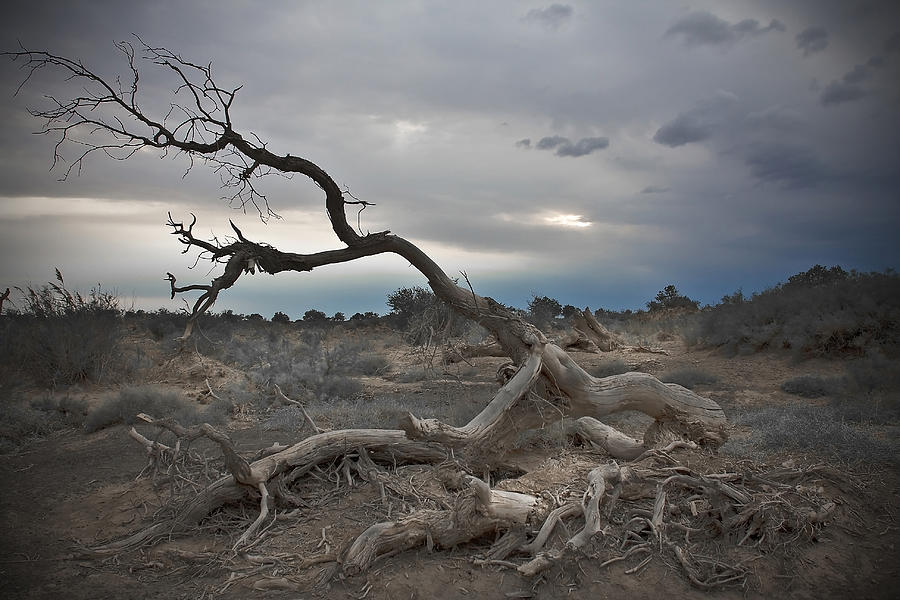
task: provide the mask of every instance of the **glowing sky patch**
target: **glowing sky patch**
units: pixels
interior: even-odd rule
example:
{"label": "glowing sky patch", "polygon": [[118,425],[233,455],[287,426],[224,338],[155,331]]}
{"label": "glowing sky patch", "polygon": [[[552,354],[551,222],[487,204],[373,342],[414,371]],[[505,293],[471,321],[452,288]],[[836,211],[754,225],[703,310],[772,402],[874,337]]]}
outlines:
{"label": "glowing sky patch", "polygon": [[581,215],[564,214],[554,216],[544,217],[544,221],[550,225],[574,228],[586,228],[591,226],[593,222],[583,221]]}

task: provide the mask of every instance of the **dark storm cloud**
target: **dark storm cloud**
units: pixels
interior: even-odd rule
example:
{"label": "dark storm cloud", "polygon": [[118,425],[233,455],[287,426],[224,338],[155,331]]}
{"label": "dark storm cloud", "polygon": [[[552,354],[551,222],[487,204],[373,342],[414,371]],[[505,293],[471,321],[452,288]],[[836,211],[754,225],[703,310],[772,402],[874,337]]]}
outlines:
{"label": "dark storm cloud", "polygon": [[654,194],[663,193],[669,191],[670,187],[663,186],[649,185],[642,189],[640,193],[643,194]]}
{"label": "dark storm cloud", "polygon": [[785,31],[785,26],[777,20],[771,20],[768,26],[762,27],[756,19],[745,19],[733,24],[709,12],[703,11],[697,11],[688,14],[680,19],[665,32],[666,37],[681,36],[686,46],[715,45],[731,45],[746,37],[755,37],[773,31]]}
{"label": "dark storm cloud", "polygon": [[515,142],[515,146],[521,148],[530,149],[531,147],[531,139],[529,138],[525,138]]}
{"label": "dark storm cloud", "polygon": [[582,138],[573,144],[570,139],[562,136],[547,136],[539,140],[536,146],[537,149],[544,150],[556,149],[555,155],[562,157],[579,157],[587,155],[597,150],[604,149],[609,146],[609,139],[606,137],[592,137]]}
{"label": "dark storm cloud", "polygon": [[531,9],[522,20],[531,23],[539,24],[545,28],[554,30],[558,29],[571,19],[574,12],[572,6],[555,3],[548,7],[539,9]]}
{"label": "dark storm cloud", "polygon": [[829,36],[828,32],[824,27],[818,26],[811,26],[798,33],[795,37],[797,48],[803,51],[803,56],[808,56],[814,53],[822,51],[827,47],[829,40]]}
{"label": "dark storm cloud", "polygon": [[786,188],[795,189],[812,187],[827,178],[827,169],[808,148],[797,145],[774,142],[753,144],[746,150],[744,160],[753,176],[762,182],[779,184]]}
{"label": "dark storm cloud", "polygon": [[858,100],[864,98],[867,94],[866,90],[858,85],[844,81],[831,81],[822,91],[820,95],[820,103],[824,106],[829,106]]}

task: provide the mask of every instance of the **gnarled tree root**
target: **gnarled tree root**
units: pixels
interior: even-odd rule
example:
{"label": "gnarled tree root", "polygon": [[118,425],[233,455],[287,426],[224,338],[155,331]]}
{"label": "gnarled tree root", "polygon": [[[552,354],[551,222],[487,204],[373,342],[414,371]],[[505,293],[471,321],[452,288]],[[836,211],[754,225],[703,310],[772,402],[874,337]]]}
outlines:
{"label": "gnarled tree root", "polygon": [[[311,436],[279,452],[262,458],[248,465],[253,479],[263,483],[280,474],[289,470],[296,474],[306,473],[317,465],[334,459],[362,447],[367,449],[374,457],[388,462],[407,463],[436,463],[446,459],[449,455],[444,448],[432,443],[409,440],[403,431],[397,430],[363,429],[350,429],[327,432]],[[102,554],[112,554],[136,548],[162,537],[183,532],[195,526],[214,510],[228,503],[239,501],[252,489],[259,489],[257,485],[239,484],[231,474],[221,478],[183,505],[172,519],[155,524],[124,539],[92,548],[92,552]]]}

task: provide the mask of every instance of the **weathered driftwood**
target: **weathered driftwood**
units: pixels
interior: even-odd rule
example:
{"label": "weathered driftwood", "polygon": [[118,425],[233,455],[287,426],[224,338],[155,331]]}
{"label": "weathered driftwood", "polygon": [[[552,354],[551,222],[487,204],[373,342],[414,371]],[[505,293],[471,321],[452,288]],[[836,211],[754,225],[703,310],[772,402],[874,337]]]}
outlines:
{"label": "weathered driftwood", "polygon": [[571,321],[572,326],[581,333],[602,352],[607,352],[624,346],[624,344],[598,321],[588,306],[583,311],[577,312],[572,316]]}

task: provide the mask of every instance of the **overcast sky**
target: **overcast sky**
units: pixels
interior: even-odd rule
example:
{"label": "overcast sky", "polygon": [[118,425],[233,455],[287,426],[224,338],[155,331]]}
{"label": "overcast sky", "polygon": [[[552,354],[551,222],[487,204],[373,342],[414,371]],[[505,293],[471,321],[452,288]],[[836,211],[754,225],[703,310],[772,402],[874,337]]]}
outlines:
{"label": "overcast sky", "polygon": [[[594,1],[551,3],[494,1],[388,2],[91,1],[18,3],[4,10],[2,49],[42,49],[75,58],[110,79],[129,70],[112,43],[135,35],[199,63],[210,62],[222,87],[243,86],[232,110],[237,131],[260,136],[273,152],[309,158],[362,199],[378,204],[362,213],[363,229],[392,231],[415,242],[453,275],[464,269],[477,292],[522,307],[533,293],[584,307],[639,308],[669,282],[693,298],[712,303],[736,289],[761,290],[817,263],[871,271],[900,266],[900,11],[892,1]],[[2,60],[0,96],[0,287],[46,282],[58,266],[72,286],[87,290],[98,281],[139,308],[181,308],[182,301],[168,299],[165,272],[174,272],[182,283],[207,281],[217,275],[206,262],[196,267],[164,226],[168,210],[178,219],[196,213],[199,233],[223,235],[232,217],[248,237],[288,251],[309,252],[339,247],[325,215],[321,192],[309,180],[269,178],[260,182],[283,220],[262,224],[257,215],[228,209],[215,174],[199,165],[185,176],[186,159],[144,152],[123,163],[94,157],[64,183],[60,167],[49,171],[55,139],[32,134],[42,126],[25,109],[46,107],[45,93],[66,97],[80,91],[58,73],[42,73],[14,96],[24,74],[9,60]],[[385,295],[398,287],[424,283],[424,278],[394,255],[297,274],[245,276],[221,297],[215,309],[301,316],[305,310],[386,312]],[[163,107],[176,83],[146,64],[141,80],[147,107]]]}

